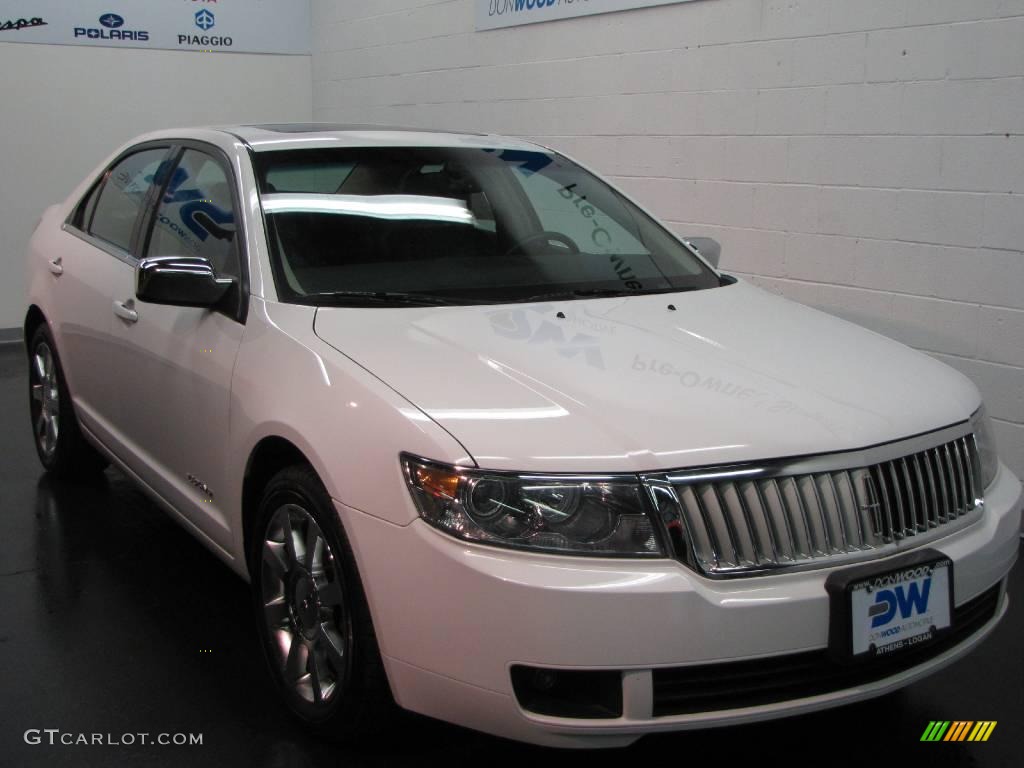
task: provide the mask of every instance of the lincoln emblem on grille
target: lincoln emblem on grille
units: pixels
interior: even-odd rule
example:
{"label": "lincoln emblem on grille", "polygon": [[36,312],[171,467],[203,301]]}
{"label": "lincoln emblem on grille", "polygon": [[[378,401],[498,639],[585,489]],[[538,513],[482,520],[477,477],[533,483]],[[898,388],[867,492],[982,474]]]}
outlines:
{"label": "lincoln emblem on grille", "polygon": [[881,513],[881,502],[878,497],[873,479],[869,472],[865,471],[861,474],[862,478],[865,502],[859,505],[859,510],[870,513],[876,534],[884,535],[884,531]]}

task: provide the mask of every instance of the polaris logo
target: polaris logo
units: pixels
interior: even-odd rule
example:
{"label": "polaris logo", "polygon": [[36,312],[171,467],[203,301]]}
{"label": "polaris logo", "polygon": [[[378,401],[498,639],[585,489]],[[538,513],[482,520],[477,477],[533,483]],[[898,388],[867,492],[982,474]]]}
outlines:
{"label": "polaris logo", "polygon": [[126,30],[121,28],[125,25],[125,18],[115,13],[106,13],[99,17],[98,21],[102,28],[96,28],[74,27],[74,38],[86,38],[92,40],[149,41],[149,31]]}

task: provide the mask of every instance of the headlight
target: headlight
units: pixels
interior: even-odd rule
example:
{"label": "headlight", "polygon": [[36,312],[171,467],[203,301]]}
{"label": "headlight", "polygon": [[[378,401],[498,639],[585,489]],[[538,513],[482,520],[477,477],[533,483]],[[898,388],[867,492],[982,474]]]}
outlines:
{"label": "headlight", "polygon": [[516,548],[552,552],[609,556],[662,557],[664,552],[646,508],[643,491],[637,479],[610,476],[585,476],[533,475],[465,469],[427,461],[403,453],[402,463],[413,499],[422,517],[437,528],[463,540]]}
{"label": "headlight", "polygon": [[987,488],[995,478],[999,462],[991,421],[982,405],[974,414],[971,419],[971,425],[974,433],[980,461],[983,488]]}

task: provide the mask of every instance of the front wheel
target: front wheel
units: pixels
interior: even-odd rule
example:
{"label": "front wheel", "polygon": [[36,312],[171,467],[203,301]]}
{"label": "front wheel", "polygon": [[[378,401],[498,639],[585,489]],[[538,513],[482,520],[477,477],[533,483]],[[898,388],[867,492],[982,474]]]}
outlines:
{"label": "front wheel", "polygon": [[43,324],[37,327],[29,341],[29,380],[30,412],[37,453],[46,471],[58,476],[80,478],[96,475],[109,464],[82,436],[54,342],[47,326]]}
{"label": "front wheel", "polygon": [[381,732],[394,709],[354,557],[329,496],[311,467],[297,466],[283,470],[270,481],[263,495],[249,551],[254,603],[265,657],[277,686],[291,712],[320,734],[349,741]]}

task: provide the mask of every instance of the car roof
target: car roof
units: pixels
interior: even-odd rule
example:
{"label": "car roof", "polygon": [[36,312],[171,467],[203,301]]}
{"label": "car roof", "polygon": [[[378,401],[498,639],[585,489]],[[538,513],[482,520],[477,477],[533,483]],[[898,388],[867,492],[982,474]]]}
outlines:
{"label": "car roof", "polygon": [[220,126],[213,129],[232,135],[244,141],[255,151],[285,150],[308,148],[387,146],[482,147],[536,151],[545,149],[539,145],[525,140],[492,134],[379,125],[318,123],[291,123],[287,124],[259,124]]}

